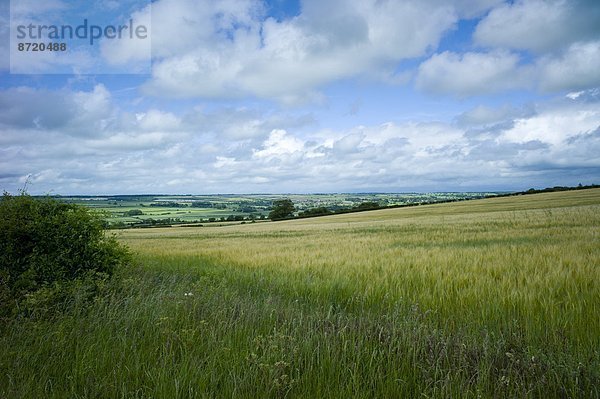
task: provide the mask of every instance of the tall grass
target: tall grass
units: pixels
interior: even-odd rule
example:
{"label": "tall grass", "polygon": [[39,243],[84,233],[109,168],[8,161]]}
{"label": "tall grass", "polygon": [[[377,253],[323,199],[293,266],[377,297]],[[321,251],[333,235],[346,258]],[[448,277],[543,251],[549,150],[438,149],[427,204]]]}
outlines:
{"label": "tall grass", "polygon": [[288,222],[211,228],[175,228],[124,232],[120,238],[136,252],[139,265],[120,276],[92,306],[76,306],[51,318],[28,317],[5,322],[0,335],[0,397],[115,397],[139,398],[236,397],[600,397],[600,190],[586,190],[362,213]]}

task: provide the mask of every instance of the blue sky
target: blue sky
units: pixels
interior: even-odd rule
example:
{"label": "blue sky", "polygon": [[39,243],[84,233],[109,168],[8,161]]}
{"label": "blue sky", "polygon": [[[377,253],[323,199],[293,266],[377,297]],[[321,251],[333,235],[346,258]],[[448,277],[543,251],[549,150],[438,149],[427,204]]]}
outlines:
{"label": "blue sky", "polygon": [[[115,2],[111,0],[80,1],[48,0],[42,13],[32,0],[1,1],[0,14],[0,189],[15,193],[28,181],[29,192],[36,194],[365,192],[513,190],[560,185],[600,183],[600,2],[588,0],[497,0],[331,1],[235,0],[212,1],[168,0]],[[9,63],[16,10],[20,10],[18,21],[30,18],[46,24],[83,18],[103,25],[131,20],[149,27],[149,41],[100,41],[87,56],[68,52],[35,59],[36,74],[16,74]]]}

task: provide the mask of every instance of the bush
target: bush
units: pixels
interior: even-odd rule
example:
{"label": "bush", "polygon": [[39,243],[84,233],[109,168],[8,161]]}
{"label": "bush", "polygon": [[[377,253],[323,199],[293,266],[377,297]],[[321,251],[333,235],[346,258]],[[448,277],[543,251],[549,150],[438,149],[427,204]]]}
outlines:
{"label": "bush", "polygon": [[100,217],[82,206],[63,203],[51,198],[35,198],[25,194],[15,196],[5,193],[0,202],[0,314],[8,315],[21,305],[34,304],[41,301],[45,303],[66,299],[64,295],[73,292],[74,287],[87,286],[83,291],[90,291],[90,284],[95,285],[111,276],[117,267],[128,263],[129,257],[127,250],[117,242],[113,236],[105,236],[104,224]]}

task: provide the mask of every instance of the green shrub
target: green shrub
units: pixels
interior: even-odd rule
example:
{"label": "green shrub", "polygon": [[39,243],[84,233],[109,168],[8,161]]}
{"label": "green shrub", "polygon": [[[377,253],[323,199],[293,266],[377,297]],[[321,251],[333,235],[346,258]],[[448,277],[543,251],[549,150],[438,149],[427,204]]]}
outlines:
{"label": "green shrub", "polygon": [[0,202],[0,314],[7,315],[14,311],[17,307],[64,300],[74,288],[84,285],[89,288],[80,291],[89,291],[90,282],[94,284],[111,276],[117,267],[128,263],[129,257],[127,250],[116,241],[114,237],[105,235],[103,222],[98,215],[79,205],[63,203],[51,198],[35,198],[25,194],[15,196],[5,193]]}

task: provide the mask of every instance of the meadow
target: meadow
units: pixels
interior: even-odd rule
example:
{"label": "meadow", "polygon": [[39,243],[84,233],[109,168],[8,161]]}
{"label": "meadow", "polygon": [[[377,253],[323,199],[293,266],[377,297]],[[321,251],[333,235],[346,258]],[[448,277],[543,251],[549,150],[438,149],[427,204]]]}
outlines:
{"label": "meadow", "polygon": [[133,250],[135,265],[110,282],[91,306],[76,301],[51,317],[42,313],[14,319],[0,326],[0,398],[162,398],[269,397],[413,398],[600,397],[600,188],[382,210],[289,221],[213,227],[177,227],[118,231],[118,238]]}

